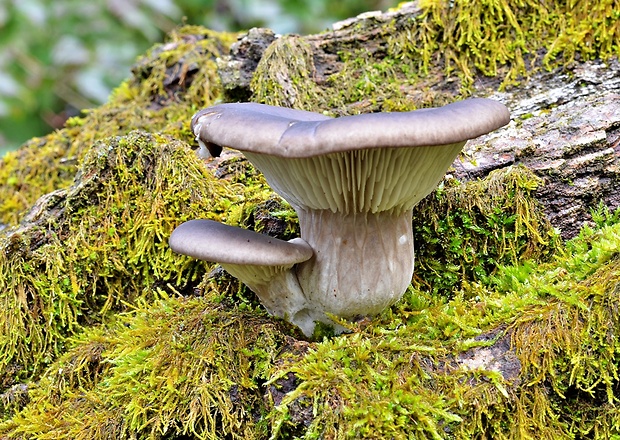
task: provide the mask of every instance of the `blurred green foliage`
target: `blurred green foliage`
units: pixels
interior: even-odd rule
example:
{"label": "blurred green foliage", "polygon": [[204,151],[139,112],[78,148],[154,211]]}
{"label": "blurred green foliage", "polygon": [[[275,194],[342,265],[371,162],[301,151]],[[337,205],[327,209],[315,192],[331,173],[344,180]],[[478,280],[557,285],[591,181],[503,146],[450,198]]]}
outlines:
{"label": "blurred green foliage", "polygon": [[95,106],[105,101],[111,89],[129,76],[129,70],[136,57],[174,28],[183,23],[203,25],[213,29],[234,31],[259,26],[269,27],[280,33],[313,33],[328,28],[332,22],[370,10],[386,9],[396,4],[396,0],[315,0],[308,2],[288,0],[94,0],[87,2],[80,0],[0,0],[0,155],[32,137],[43,135],[63,125],[66,119],[83,109]]}

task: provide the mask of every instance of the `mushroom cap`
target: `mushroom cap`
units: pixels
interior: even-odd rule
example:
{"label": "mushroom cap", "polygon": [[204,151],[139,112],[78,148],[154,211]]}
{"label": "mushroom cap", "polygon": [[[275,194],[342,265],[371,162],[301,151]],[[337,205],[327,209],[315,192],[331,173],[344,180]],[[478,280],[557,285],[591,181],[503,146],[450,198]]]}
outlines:
{"label": "mushroom cap", "polygon": [[[218,124],[221,130],[233,132],[227,124],[251,124],[250,130],[254,131],[255,127],[260,127],[258,138],[254,140],[260,150],[260,145],[268,145],[273,142],[273,135],[278,133],[287,124],[292,121],[303,121],[308,122],[326,120],[331,118],[322,114],[305,111],[254,103],[235,103],[233,104],[223,104],[200,110],[192,117],[191,126],[193,131],[200,146],[208,149],[208,154],[202,150],[201,155],[208,157],[211,156],[216,157],[220,156],[223,146],[232,146],[236,149],[243,150],[234,143],[228,143],[223,139],[217,139],[211,140],[210,136],[203,136],[203,132],[210,133],[210,127],[203,130],[205,124],[211,126],[212,121],[221,119],[222,115],[221,110],[225,111],[223,125]],[[229,142],[235,142],[232,138]],[[269,123],[265,118],[269,118]]]}
{"label": "mushroom cap", "polygon": [[472,98],[435,108],[422,109],[408,112],[374,113],[331,118],[322,114],[252,103],[221,104],[201,110],[192,118],[192,128],[198,139],[208,147],[227,146],[246,152],[251,152],[289,158],[301,158],[340,152],[376,148],[428,146],[450,144],[465,141],[487,133],[509,123],[510,115],[506,107],[499,102],[484,98]]}
{"label": "mushroom cap", "polygon": [[333,119],[322,114],[252,103],[222,104],[199,111],[192,120],[192,127],[200,143],[216,154],[224,145],[240,150],[265,176],[271,188],[288,200],[298,213],[305,210],[327,210],[349,214],[364,212],[403,212],[410,209],[435,188],[468,139],[487,133],[508,123],[510,118],[507,108],[499,102],[482,98],[474,98],[435,108],[399,113],[376,113],[342,117]]}
{"label": "mushroom cap", "polygon": [[207,261],[229,264],[242,265],[271,266],[290,266],[310,259],[313,254],[312,248],[300,238],[288,242],[262,234],[209,220],[190,220],[177,227],[170,236],[169,244],[173,251],[196,258]]}

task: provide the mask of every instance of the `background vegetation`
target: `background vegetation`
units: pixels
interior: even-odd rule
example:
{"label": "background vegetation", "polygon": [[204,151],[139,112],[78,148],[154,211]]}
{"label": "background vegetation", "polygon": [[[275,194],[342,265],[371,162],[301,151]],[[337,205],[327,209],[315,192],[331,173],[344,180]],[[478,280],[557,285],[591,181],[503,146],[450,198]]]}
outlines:
{"label": "background vegetation", "polygon": [[98,105],[106,100],[111,89],[129,76],[131,66],[137,56],[162,38],[163,34],[183,23],[204,25],[212,29],[234,31],[259,26],[269,27],[280,33],[311,33],[326,29],[333,22],[368,10],[385,9],[398,2],[394,0],[356,0],[299,2],[292,0],[100,0],[86,2],[79,0],[0,0],[0,155],[34,136],[39,136],[63,125],[67,117],[78,114],[80,110]]}

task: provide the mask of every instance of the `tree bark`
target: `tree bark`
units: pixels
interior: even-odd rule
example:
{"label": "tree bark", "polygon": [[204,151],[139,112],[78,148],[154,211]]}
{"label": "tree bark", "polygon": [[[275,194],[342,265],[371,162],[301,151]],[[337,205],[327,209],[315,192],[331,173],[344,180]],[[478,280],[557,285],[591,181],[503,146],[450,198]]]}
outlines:
{"label": "tree bark", "polygon": [[615,211],[620,205],[620,64],[616,58],[606,63],[599,61],[577,64],[562,72],[558,71],[535,75],[528,83],[505,92],[491,94],[490,97],[499,99],[510,108],[513,120],[508,126],[471,142],[464,148],[465,156],[454,164],[456,177],[464,180],[483,177],[492,170],[517,164],[521,164],[534,171],[544,182],[537,195],[553,225],[560,230],[563,238],[570,238],[576,235],[584,222],[590,220],[590,211],[600,203]]}

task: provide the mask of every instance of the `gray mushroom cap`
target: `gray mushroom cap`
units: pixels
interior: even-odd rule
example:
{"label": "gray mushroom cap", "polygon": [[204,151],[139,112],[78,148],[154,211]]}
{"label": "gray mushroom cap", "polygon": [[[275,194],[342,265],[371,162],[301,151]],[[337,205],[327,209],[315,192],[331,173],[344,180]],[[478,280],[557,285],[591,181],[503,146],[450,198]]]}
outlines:
{"label": "gray mushroom cap", "polygon": [[477,98],[453,103],[440,108],[425,109],[400,113],[376,113],[342,117],[333,119],[322,114],[252,103],[222,104],[202,110],[193,117],[192,127],[200,144],[214,155],[218,155],[222,146],[228,146],[241,151],[265,176],[272,189],[284,197],[300,215],[300,210],[327,210],[344,213],[379,212],[403,212],[409,210],[434,189],[467,140],[489,132],[509,122],[509,112],[503,104],[489,99]]}
{"label": "gray mushroom cap", "polygon": [[289,158],[301,158],[340,152],[376,148],[428,146],[450,144],[465,141],[487,133],[509,123],[510,117],[507,107],[497,101],[483,98],[472,98],[437,108],[422,109],[408,112],[376,113],[331,118],[322,114],[252,103],[221,104],[201,110],[192,118],[192,128],[198,139],[216,156],[223,146],[231,146],[237,150]]}
{"label": "gray mushroom cap", "polygon": [[295,239],[289,242],[252,231],[234,227],[210,220],[191,220],[180,225],[172,233],[169,240],[169,245],[173,251],[202,260],[227,264],[265,266],[290,266],[310,259],[313,254],[312,248],[301,239]]}

